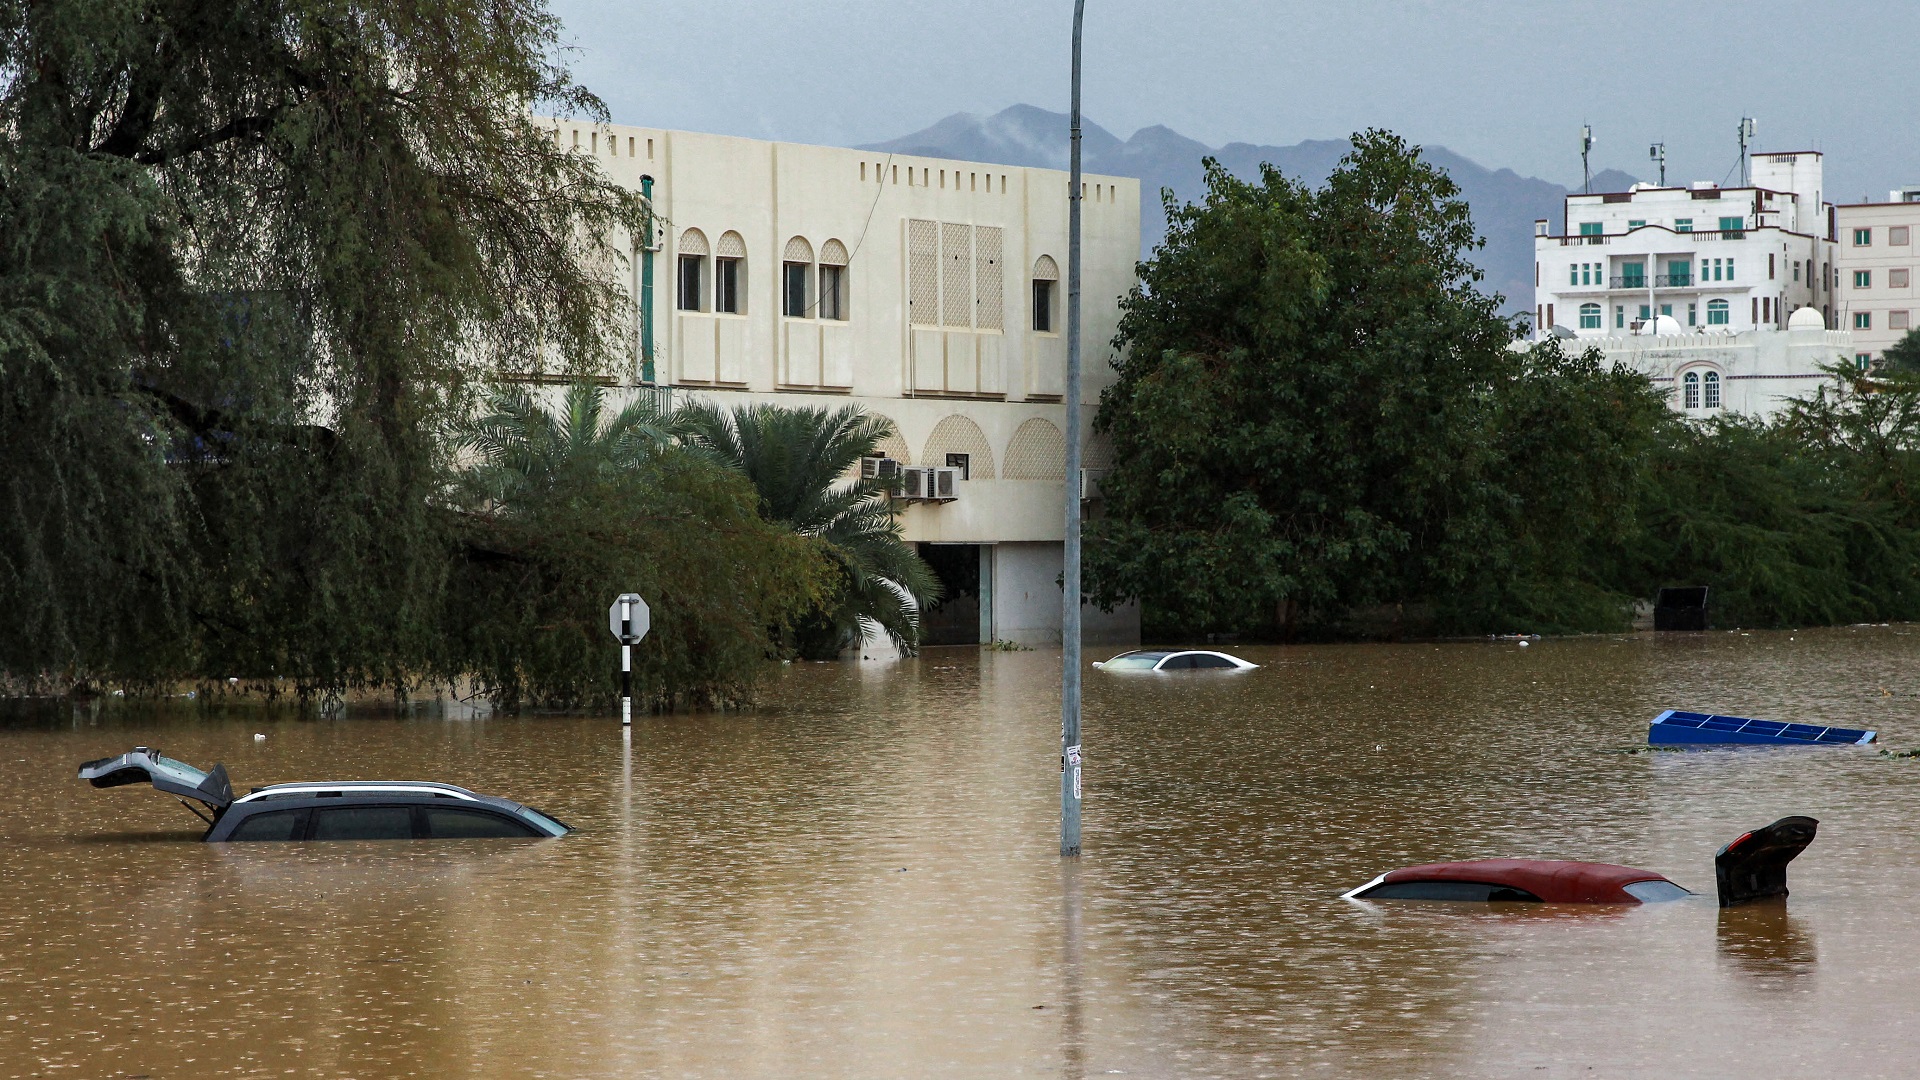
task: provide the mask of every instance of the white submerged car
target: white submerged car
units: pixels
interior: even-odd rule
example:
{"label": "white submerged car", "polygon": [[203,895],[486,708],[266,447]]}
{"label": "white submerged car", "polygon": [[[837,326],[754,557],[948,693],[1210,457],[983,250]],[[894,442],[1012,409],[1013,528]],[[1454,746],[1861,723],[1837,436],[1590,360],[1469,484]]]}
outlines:
{"label": "white submerged car", "polygon": [[1093,667],[1107,671],[1163,671],[1205,669],[1245,671],[1260,666],[1226,653],[1206,650],[1138,650],[1120,654],[1104,662],[1094,662]]}

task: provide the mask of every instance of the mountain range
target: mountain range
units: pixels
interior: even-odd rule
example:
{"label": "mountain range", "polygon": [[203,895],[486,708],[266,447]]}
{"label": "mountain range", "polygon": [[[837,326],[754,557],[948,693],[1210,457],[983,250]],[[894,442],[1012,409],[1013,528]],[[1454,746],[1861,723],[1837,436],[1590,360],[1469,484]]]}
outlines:
{"label": "mountain range", "polygon": [[[1351,145],[1345,140],[1312,140],[1285,147],[1235,143],[1213,148],[1159,125],[1141,129],[1125,140],[1083,118],[1082,161],[1085,172],[1138,178],[1142,183],[1142,256],[1148,255],[1164,234],[1165,214],[1157,193],[1170,187],[1180,201],[1194,201],[1204,194],[1202,159],[1212,156],[1238,177],[1256,179],[1261,162],[1271,163],[1288,176],[1313,186],[1322,185]],[[1446,170],[1461,190],[1487,246],[1471,255],[1485,275],[1481,288],[1505,297],[1504,309],[1511,312],[1530,310],[1533,293],[1533,221],[1543,218],[1558,222],[1568,188],[1542,179],[1520,176],[1510,169],[1492,170],[1439,145],[1422,147],[1424,158]],[[1069,116],[1026,105],[1016,105],[988,117],[960,112],[912,134],[861,148],[868,150],[1020,166],[1067,169]],[[1624,191],[1636,178],[1617,170],[1607,170],[1594,176],[1593,191]]]}

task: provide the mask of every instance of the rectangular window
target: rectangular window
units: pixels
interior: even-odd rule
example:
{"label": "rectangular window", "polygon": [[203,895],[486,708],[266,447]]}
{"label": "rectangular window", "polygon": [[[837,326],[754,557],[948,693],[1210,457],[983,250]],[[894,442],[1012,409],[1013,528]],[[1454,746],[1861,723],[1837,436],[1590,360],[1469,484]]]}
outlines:
{"label": "rectangular window", "polygon": [[1644,323],[1651,318],[1651,309],[1648,305],[1643,304],[1639,306],[1639,320]]}
{"label": "rectangular window", "polygon": [[680,310],[697,311],[702,310],[702,271],[703,257],[696,255],[680,255],[679,260],[678,290],[677,305]]}
{"label": "rectangular window", "polygon": [[1853,274],[1853,287],[1860,289],[1871,288],[1871,270],[1856,270]]}
{"label": "rectangular window", "polygon": [[1871,228],[1858,228],[1853,230],[1853,246],[1860,247],[1871,246],[1872,240],[1872,232]]}
{"label": "rectangular window", "polygon": [[1888,330],[1909,330],[1909,312],[1905,310],[1897,310],[1888,312]]}
{"label": "rectangular window", "polygon": [[783,315],[802,319],[810,314],[807,293],[809,264],[798,262],[783,263]]}
{"label": "rectangular window", "polygon": [[1697,326],[1697,303],[1690,301],[1687,305],[1687,325],[1692,326]]}
{"label": "rectangular window", "polygon": [[964,453],[948,453],[945,458],[945,463],[947,467],[959,470],[959,480],[970,480],[970,454]]}
{"label": "rectangular window", "polygon": [[1596,236],[1602,234],[1602,224],[1595,222],[1585,222],[1579,224],[1579,233],[1583,236]]}
{"label": "rectangular window", "polygon": [[715,311],[734,314],[741,314],[740,264],[742,260],[738,258],[716,258],[716,276]]}
{"label": "rectangular window", "polygon": [[1632,230],[1645,227],[1647,223],[1645,219],[1630,219],[1628,223],[1628,229]]}
{"label": "rectangular window", "polygon": [[1675,218],[1675,231],[1683,233],[1691,233],[1693,230],[1693,220],[1690,218]]}
{"label": "rectangular window", "polygon": [[1730,257],[1726,259],[1726,275],[1725,280],[1730,282],[1735,280],[1735,270],[1734,268],[1735,260]]}
{"label": "rectangular window", "polygon": [[1580,329],[1600,330],[1602,326],[1602,309],[1597,305],[1586,305],[1581,308],[1579,319]]}
{"label": "rectangular window", "polygon": [[1768,254],[1768,280],[1773,280],[1776,275],[1776,256],[1773,252]]}
{"label": "rectangular window", "polygon": [[1032,283],[1032,327],[1035,332],[1048,333],[1053,332],[1053,321],[1052,316],[1054,281],[1050,280],[1034,279]]}
{"label": "rectangular window", "polygon": [[1890,246],[1907,246],[1910,240],[1909,226],[1891,226],[1889,230],[1888,242]]}
{"label": "rectangular window", "polygon": [[1549,325],[1554,325],[1555,306],[1551,303],[1545,306]]}
{"label": "rectangular window", "polygon": [[1623,329],[1625,325],[1624,305],[1616,305],[1615,311],[1616,321],[1616,329]]}
{"label": "rectangular window", "polygon": [[1569,282],[1570,286],[1577,286],[1586,283],[1582,280],[1585,269],[1585,264],[1570,264],[1569,269]]}
{"label": "rectangular window", "polygon": [[848,318],[845,291],[845,267],[836,265],[822,265],[820,269],[820,314],[822,318],[843,321]]}
{"label": "rectangular window", "polygon": [[1660,307],[1660,315],[1671,318],[1673,314],[1673,306],[1670,304],[1662,304]]}
{"label": "rectangular window", "polygon": [[1692,285],[1691,264],[1691,259],[1684,260],[1670,260],[1667,265],[1667,284],[1671,287],[1686,287]]}
{"label": "rectangular window", "polygon": [[1707,409],[1716,409],[1721,407],[1721,383],[1718,374],[1714,372],[1708,372],[1704,381],[1704,404]]}
{"label": "rectangular window", "polygon": [[1870,353],[1857,353],[1855,358],[1856,360],[1856,366],[1859,370],[1866,371],[1870,366],[1872,361],[1872,357]]}
{"label": "rectangular window", "polygon": [[1621,267],[1621,280],[1620,287],[1627,288],[1646,288],[1645,273],[1645,262],[1622,262]]}
{"label": "rectangular window", "polygon": [[1719,218],[1719,231],[1737,233],[1744,230],[1744,217],[1734,216],[1724,216]]}
{"label": "rectangular window", "polygon": [[1801,262],[1797,260],[1792,263],[1792,279],[1796,282],[1800,281],[1801,269]]}
{"label": "rectangular window", "polygon": [[1910,281],[1910,270],[1905,268],[1889,269],[1888,287],[1893,288],[1908,288]]}
{"label": "rectangular window", "polygon": [[1855,330],[1872,330],[1871,312],[1855,312],[1853,319],[1853,326]]}

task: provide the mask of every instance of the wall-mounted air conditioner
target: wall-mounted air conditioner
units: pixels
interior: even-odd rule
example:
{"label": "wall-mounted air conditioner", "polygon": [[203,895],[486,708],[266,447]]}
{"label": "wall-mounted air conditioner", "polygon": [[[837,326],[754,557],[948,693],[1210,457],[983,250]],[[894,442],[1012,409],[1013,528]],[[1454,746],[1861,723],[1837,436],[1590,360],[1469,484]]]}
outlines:
{"label": "wall-mounted air conditioner", "polygon": [[900,461],[883,456],[874,456],[861,458],[861,478],[869,480],[882,480],[891,479],[900,475],[902,468]]}
{"label": "wall-mounted air conditioner", "polygon": [[1102,469],[1088,469],[1084,468],[1079,470],[1079,499],[1084,502],[1101,499],[1102,495],[1100,486],[1108,470]]}
{"label": "wall-mounted air conditioner", "polygon": [[897,497],[908,501],[952,501],[958,498],[959,469],[947,467],[911,467],[900,470],[901,484]]}

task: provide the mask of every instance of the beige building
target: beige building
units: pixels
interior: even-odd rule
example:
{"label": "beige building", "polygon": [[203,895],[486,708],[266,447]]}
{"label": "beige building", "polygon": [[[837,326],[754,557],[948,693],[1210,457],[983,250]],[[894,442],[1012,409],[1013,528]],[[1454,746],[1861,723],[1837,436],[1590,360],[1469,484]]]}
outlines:
{"label": "beige building", "polygon": [[1887,202],[1843,205],[1836,208],[1838,251],[1836,265],[1839,272],[1840,325],[1852,331],[1856,360],[1863,365],[1880,359],[1885,350],[1915,328],[1914,318],[1920,315],[1920,245],[1920,186],[1891,191]]}
{"label": "beige building", "polygon": [[[884,447],[893,467],[910,469],[904,528],[942,577],[951,598],[923,617],[928,644],[988,642],[1057,643],[1060,638],[1065,446],[1063,412],[1069,178],[1064,172],[772,142],[622,125],[601,126],[559,121],[554,130],[561,144],[595,156],[609,175],[636,190],[648,189],[660,223],[651,244],[634,251],[631,282],[638,311],[634,366],[615,381],[710,397],[723,405],[860,406],[891,419],[899,434]],[[1111,355],[1120,298],[1133,284],[1140,237],[1139,182],[1125,177],[1085,176],[1083,212],[1084,420],[1090,424],[1101,389],[1112,382]],[[1136,608],[1108,614],[1086,609],[1086,639],[1125,643],[1139,640]],[[1085,445],[1087,513],[1097,513],[1097,476],[1109,457],[1103,439]]]}

